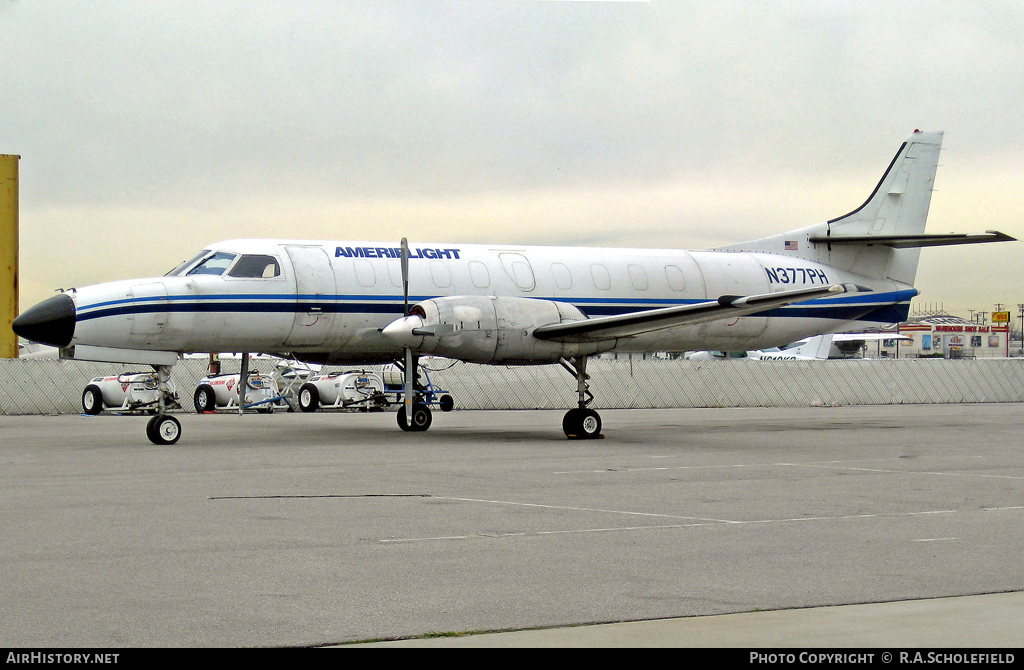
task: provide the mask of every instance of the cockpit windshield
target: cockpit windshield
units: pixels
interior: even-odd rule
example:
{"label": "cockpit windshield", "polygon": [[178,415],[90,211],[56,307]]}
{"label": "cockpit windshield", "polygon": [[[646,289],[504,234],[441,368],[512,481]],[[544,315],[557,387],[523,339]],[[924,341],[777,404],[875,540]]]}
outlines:
{"label": "cockpit windshield", "polygon": [[278,278],[282,276],[280,261],[275,256],[258,254],[245,254],[241,255],[228,252],[215,252],[211,250],[204,250],[190,259],[182,263],[164,276],[186,276],[201,275],[224,276],[235,278]]}
{"label": "cockpit windshield", "polygon": [[232,262],[236,258],[235,254],[223,252],[216,252],[188,271],[187,275],[222,275],[227,268]]}
{"label": "cockpit windshield", "polygon": [[194,256],[178,265],[173,269],[164,275],[168,277],[178,275],[185,270],[198,261],[211,253],[211,251],[204,249]]}

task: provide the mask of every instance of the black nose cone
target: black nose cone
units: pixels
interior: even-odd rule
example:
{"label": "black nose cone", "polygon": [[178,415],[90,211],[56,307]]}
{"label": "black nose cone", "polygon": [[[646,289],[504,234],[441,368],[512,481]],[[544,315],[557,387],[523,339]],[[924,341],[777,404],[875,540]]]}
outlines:
{"label": "black nose cone", "polygon": [[74,334],[76,321],[75,305],[71,297],[62,293],[41,302],[20,315],[13,321],[12,328],[16,334],[28,340],[57,347],[69,346]]}

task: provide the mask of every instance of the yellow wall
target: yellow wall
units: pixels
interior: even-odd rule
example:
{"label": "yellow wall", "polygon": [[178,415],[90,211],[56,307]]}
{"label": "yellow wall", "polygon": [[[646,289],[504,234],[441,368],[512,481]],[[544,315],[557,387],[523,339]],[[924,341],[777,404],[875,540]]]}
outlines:
{"label": "yellow wall", "polygon": [[16,155],[0,155],[0,358],[16,358],[18,354],[17,338],[11,329],[11,325],[19,310],[18,297],[18,251],[19,247],[18,226],[18,161],[20,157]]}

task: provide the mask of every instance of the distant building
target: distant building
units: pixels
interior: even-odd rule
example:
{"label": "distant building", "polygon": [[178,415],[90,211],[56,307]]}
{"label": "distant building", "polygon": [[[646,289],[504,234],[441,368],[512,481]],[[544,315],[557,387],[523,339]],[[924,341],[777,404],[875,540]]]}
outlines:
{"label": "distant building", "polygon": [[[913,341],[900,343],[898,349],[898,356],[902,358],[914,357],[969,358],[993,358],[1009,356],[1009,329],[1007,325],[980,325],[956,316],[945,314],[938,314],[912,318],[899,325],[899,333],[911,337]],[[896,356],[897,348],[893,342],[891,347],[882,347],[888,356]]]}

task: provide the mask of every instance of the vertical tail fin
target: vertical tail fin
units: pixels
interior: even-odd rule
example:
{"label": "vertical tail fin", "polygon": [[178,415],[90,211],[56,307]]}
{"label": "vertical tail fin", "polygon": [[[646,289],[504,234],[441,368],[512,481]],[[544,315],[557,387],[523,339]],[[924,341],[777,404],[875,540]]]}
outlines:
{"label": "vertical tail fin", "polygon": [[[915,131],[904,143],[873,193],[861,207],[850,213],[827,222],[825,235],[912,235],[924,233],[928,215],[943,133]],[[914,283],[920,254],[920,248],[895,249],[876,245],[826,249],[828,263],[869,276],[892,279],[910,285]]]}
{"label": "vertical tail fin", "polygon": [[907,235],[924,233],[943,134],[942,132],[927,132],[915,131],[904,143],[867,201],[856,210],[827,222],[829,232],[847,235]]}
{"label": "vertical tail fin", "polygon": [[860,245],[832,245],[810,242],[811,238],[819,239],[828,236],[877,235],[882,236],[922,234],[925,230],[943,133],[915,131],[902,145],[868,199],[861,206],[849,213],[820,224],[755,241],[719,248],[732,251],[757,251],[794,256],[827,264],[873,278],[886,278],[912,285],[916,274],[920,248],[895,248],[867,243]]}

